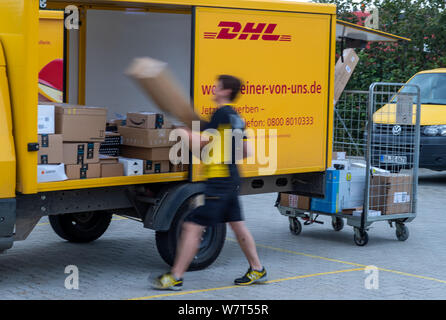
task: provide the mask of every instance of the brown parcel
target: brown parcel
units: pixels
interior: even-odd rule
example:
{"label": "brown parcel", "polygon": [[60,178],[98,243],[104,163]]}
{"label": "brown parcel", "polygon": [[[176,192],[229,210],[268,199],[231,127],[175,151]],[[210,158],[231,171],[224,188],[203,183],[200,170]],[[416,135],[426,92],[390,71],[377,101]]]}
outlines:
{"label": "brown parcel", "polygon": [[63,140],[70,142],[99,142],[104,141],[105,137],[106,121],[106,109],[98,107],[90,107],[65,104],[55,104],[55,129],[56,133],[63,134]]}
{"label": "brown parcel", "polygon": [[140,159],[147,160],[169,160],[170,147],[147,148],[128,146],[123,145],[120,150],[123,157]]}
{"label": "brown parcel", "polygon": [[101,163],[101,177],[109,177],[124,176],[124,171],[123,164],[121,163]]}
{"label": "brown parcel", "polygon": [[192,127],[192,121],[196,121],[200,119],[195,112],[193,107],[187,97],[170,74],[167,68],[167,63],[163,62],[147,57],[137,58],[136,57],[125,73],[134,79],[148,96],[150,96],[160,109],[172,115],[190,128]]}
{"label": "brown parcel", "polygon": [[342,57],[339,58],[335,66],[335,79],[334,94],[334,98],[335,102],[338,101],[348,82],[360,58],[355,53],[354,49],[350,48],[344,50],[343,53],[344,62],[342,62]]}
{"label": "brown parcel", "polygon": [[280,205],[287,207],[296,208],[305,210],[309,210],[310,208],[310,198],[305,196],[290,194],[285,193],[281,193],[280,198]]}
{"label": "brown parcel", "polygon": [[150,112],[127,112],[126,126],[146,129],[165,128],[163,129],[172,128],[172,124],[165,118],[163,114],[156,113]]}
{"label": "brown parcel", "polygon": [[106,156],[101,154],[100,156],[99,154],[99,161],[101,165],[101,178],[110,177],[119,177],[124,175],[124,166],[121,162],[120,164],[118,157],[112,157]]}
{"label": "brown parcel", "polygon": [[58,164],[63,162],[63,154],[62,135],[58,134],[39,134],[38,137],[39,148],[38,155],[38,164]]}
{"label": "brown parcel", "polygon": [[169,147],[175,144],[177,141],[169,141],[169,135],[172,129],[144,129],[127,127],[119,126],[118,131],[122,137],[122,144],[125,145],[132,146],[149,148],[154,147]]}
{"label": "brown parcel", "polygon": [[410,175],[402,174],[376,174],[371,177],[370,188],[370,209],[380,211],[382,215],[402,213],[408,213],[411,211],[412,183],[412,178]]}
{"label": "brown parcel", "polygon": [[100,163],[91,163],[89,164],[82,164],[66,165],[65,168],[66,174],[69,179],[76,179],[95,178],[99,178],[100,176]]}
{"label": "brown parcel", "polygon": [[169,160],[156,161],[148,160],[144,160],[143,163],[144,169],[143,167],[144,173],[144,174],[157,173],[165,173],[169,172],[170,166],[169,168],[170,162]]}
{"label": "brown parcel", "polygon": [[63,143],[63,164],[74,164],[95,163],[99,163],[99,153],[100,143]]}

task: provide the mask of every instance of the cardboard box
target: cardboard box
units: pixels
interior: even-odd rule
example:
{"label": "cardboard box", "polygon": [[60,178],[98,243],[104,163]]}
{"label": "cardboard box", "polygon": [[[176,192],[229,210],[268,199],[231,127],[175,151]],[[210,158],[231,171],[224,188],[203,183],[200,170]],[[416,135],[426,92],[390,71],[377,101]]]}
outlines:
{"label": "cardboard box", "polygon": [[156,161],[165,160],[169,160],[169,155],[170,147],[151,148],[147,148],[127,146],[123,145],[121,148],[121,156],[129,158],[134,158],[146,160],[158,160]]}
{"label": "cardboard box", "polygon": [[124,176],[124,167],[122,163],[101,163],[101,172],[100,176],[103,177],[109,177]]}
{"label": "cardboard box", "polygon": [[411,212],[412,184],[412,176],[405,174],[376,174],[371,177],[370,184],[370,209],[380,211],[384,215],[403,213],[407,213]]}
{"label": "cardboard box", "polygon": [[156,113],[150,112],[127,112],[126,126],[147,129],[155,129],[168,128],[172,128],[172,123],[166,119],[163,114]]}
{"label": "cardboard box", "polygon": [[69,179],[81,179],[98,178],[100,177],[101,169],[100,163],[89,163],[85,164],[77,164],[67,165],[65,166],[66,174],[67,175]]}
{"label": "cardboard box", "polygon": [[66,174],[65,173],[64,164],[60,164],[58,165],[37,165],[37,181],[38,183],[45,182],[50,182],[67,180],[68,179]]}
{"label": "cardboard box", "polygon": [[149,160],[144,160],[143,165],[144,174],[159,173],[165,173],[169,172],[170,168],[170,161],[168,160],[155,161]]}
{"label": "cardboard box", "polygon": [[280,196],[280,205],[287,207],[295,208],[305,210],[309,210],[310,206],[311,198],[309,197],[304,196],[285,193],[281,193]]}
{"label": "cardboard box", "polygon": [[38,164],[59,164],[63,162],[63,146],[62,135],[58,134],[39,134],[38,137],[39,148],[38,155]]}
{"label": "cardboard box", "polygon": [[54,134],[55,132],[55,105],[39,104],[38,107],[38,117],[37,122],[38,134]]}
{"label": "cardboard box", "polygon": [[175,165],[171,163],[170,164],[170,172],[187,172],[189,169],[189,165],[187,164],[179,164]]}
{"label": "cardboard box", "polygon": [[335,66],[335,80],[334,95],[334,99],[335,103],[338,101],[348,82],[359,60],[359,58],[355,52],[353,48],[348,48],[343,51],[343,62],[341,57],[339,58]]}
{"label": "cardboard box", "polygon": [[62,104],[56,104],[55,111],[55,132],[58,133],[63,134],[64,141],[71,142],[99,142],[104,141],[105,137],[106,123],[106,114],[107,112],[105,108],[95,107],[89,107],[76,105]]}
{"label": "cardboard box", "polygon": [[126,176],[142,175],[143,173],[143,160],[139,159],[135,159],[129,158],[119,157],[119,162],[123,164],[124,174]]}
{"label": "cardboard box", "polygon": [[99,163],[99,153],[100,143],[87,142],[89,143],[63,143],[63,162],[66,164],[78,164]]}
{"label": "cardboard box", "polygon": [[123,145],[149,148],[156,147],[169,147],[175,144],[177,141],[169,141],[169,135],[172,129],[144,129],[119,126],[118,131],[122,137],[122,141]]}

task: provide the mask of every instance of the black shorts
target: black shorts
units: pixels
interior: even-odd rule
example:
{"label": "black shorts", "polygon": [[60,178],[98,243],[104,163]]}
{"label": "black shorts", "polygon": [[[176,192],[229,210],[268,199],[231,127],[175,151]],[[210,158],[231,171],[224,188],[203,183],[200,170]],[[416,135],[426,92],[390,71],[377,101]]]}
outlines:
{"label": "black shorts", "polygon": [[244,221],[242,214],[238,198],[239,192],[239,184],[234,182],[234,180],[230,178],[211,178],[205,182],[205,204],[195,209],[186,217],[185,221],[193,222],[203,226],[210,226],[222,223],[240,221]]}

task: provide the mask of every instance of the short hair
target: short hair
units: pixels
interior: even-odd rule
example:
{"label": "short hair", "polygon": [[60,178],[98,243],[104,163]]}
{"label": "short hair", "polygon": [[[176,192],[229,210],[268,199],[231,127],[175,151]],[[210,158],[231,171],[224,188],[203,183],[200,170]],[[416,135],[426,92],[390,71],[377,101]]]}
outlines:
{"label": "short hair", "polygon": [[218,77],[218,81],[221,81],[223,89],[231,89],[230,100],[234,101],[240,91],[241,85],[242,85],[241,80],[233,76],[229,75],[219,75]]}

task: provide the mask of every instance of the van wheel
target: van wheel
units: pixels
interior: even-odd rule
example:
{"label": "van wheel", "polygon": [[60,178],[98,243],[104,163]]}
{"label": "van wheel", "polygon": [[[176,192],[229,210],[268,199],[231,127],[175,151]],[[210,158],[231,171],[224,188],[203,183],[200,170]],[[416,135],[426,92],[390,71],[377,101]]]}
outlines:
{"label": "van wheel", "polygon": [[[200,270],[205,268],[212,264],[218,257],[223,247],[226,236],[226,224],[222,223],[215,226],[208,227],[204,230],[198,253],[194,258],[189,267],[188,271]],[[189,204],[187,200],[179,209],[168,231],[156,231],[156,243],[158,251],[163,260],[169,265],[172,266],[175,258],[177,243],[180,237],[183,222],[186,216],[191,213],[192,209]]]}
{"label": "van wheel", "polygon": [[105,211],[97,211],[93,212],[72,213],[57,215],[49,215],[49,221],[51,226],[58,236],[68,241],[76,243],[84,243],[91,242],[102,236],[107,229],[112,219],[112,214]]}

